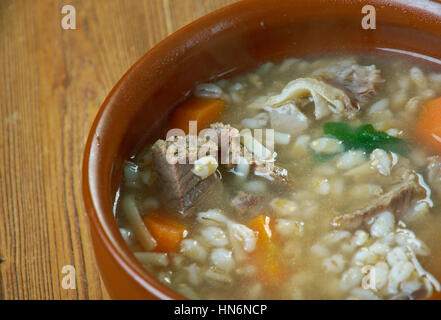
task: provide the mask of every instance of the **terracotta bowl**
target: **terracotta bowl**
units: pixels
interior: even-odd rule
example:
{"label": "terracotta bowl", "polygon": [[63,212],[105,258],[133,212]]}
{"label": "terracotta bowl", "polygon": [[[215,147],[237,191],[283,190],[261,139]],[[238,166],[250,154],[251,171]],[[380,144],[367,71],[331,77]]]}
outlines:
{"label": "terracotta bowl", "polygon": [[[372,0],[366,1],[344,0],[245,0],[211,13],[172,34],[144,55],[122,78],[111,91],[102,105],[91,129],[85,149],[83,167],[83,189],[85,206],[90,220],[90,227],[97,260],[103,280],[112,298],[119,299],[178,299],[183,297],[156,280],[136,259],[123,240],[114,218],[113,205],[117,192],[123,162],[143,144],[156,139],[163,133],[167,117],[174,106],[186,96],[196,83],[240,73],[268,60],[277,61],[289,56],[355,51],[379,51],[410,55],[437,63],[441,56],[441,4],[427,0]],[[366,3],[376,8],[376,30],[364,30],[361,26],[362,8]]]}

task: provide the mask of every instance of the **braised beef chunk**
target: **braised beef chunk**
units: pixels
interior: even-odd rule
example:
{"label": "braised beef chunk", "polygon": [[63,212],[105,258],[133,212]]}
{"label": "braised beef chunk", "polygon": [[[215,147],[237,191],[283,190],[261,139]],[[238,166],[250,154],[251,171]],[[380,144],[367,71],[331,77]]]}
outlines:
{"label": "braised beef chunk", "polygon": [[[158,175],[158,186],[161,191],[161,199],[164,206],[171,210],[184,214],[191,212],[193,207],[197,206],[198,210],[205,207],[209,208],[209,204],[216,203],[216,199],[220,199],[222,192],[222,184],[217,174],[213,174],[203,180],[192,172],[193,164],[189,164],[189,152],[191,152],[191,148],[187,148],[188,136],[186,137],[174,137],[167,141],[159,140],[154,144],[152,149],[153,163],[154,168]],[[176,156],[177,163],[173,164],[167,161],[167,150],[186,150]],[[199,147],[206,142],[199,139],[197,142]],[[207,205],[204,204],[205,200],[207,201]]]}
{"label": "braised beef chunk", "polygon": [[428,182],[431,188],[432,188],[438,193],[441,195],[441,156],[433,156],[428,159],[429,163],[427,167],[427,174]]}
{"label": "braised beef chunk", "polygon": [[241,191],[232,199],[231,205],[241,214],[249,214],[258,213],[267,207],[270,199],[267,195],[261,195],[251,194]]}
{"label": "braised beef chunk", "polygon": [[354,229],[359,227],[377,214],[384,211],[389,211],[400,217],[418,200],[426,197],[426,191],[418,182],[418,178],[415,173],[409,173],[404,177],[404,181],[396,185],[388,192],[380,197],[371,204],[364,208],[337,217],[333,219],[333,225],[337,227],[342,227],[348,229]]}

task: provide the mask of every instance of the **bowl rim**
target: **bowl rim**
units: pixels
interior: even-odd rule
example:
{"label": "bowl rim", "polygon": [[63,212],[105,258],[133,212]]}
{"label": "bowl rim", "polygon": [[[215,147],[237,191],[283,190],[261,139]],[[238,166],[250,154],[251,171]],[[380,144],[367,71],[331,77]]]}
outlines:
{"label": "bowl rim", "polygon": [[[123,248],[116,246],[109,233],[109,226],[104,224],[100,217],[110,213],[104,212],[97,206],[95,195],[97,188],[97,184],[93,183],[91,173],[97,165],[94,161],[92,151],[94,140],[104,129],[100,127],[105,112],[112,107],[112,99],[117,92],[123,87],[127,80],[137,67],[147,60],[168,43],[182,38],[186,38],[186,34],[196,33],[199,26],[205,23],[209,25],[215,24],[216,21],[226,13],[233,10],[237,10],[241,7],[246,8],[252,5],[258,5],[269,0],[243,0],[230,4],[206,14],[175,31],[160,41],[140,57],[123,75],[112,88],[105,98],[98,111],[90,128],[88,136],[84,148],[82,166],[82,191],[84,207],[89,219],[89,229],[91,232],[96,231],[105,248],[124,272],[144,289],[157,298],[162,299],[185,299],[187,298],[161,283],[155,276],[145,269],[141,270],[135,266],[140,264],[133,254],[124,257]],[[430,15],[430,7],[431,3],[441,4],[432,0],[425,0],[420,3],[417,3],[410,0],[308,0],[312,2],[331,3],[363,4],[380,5],[387,3],[396,6],[405,6]],[[281,3],[281,0],[273,0]],[[425,7],[424,4],[429,5],[429,7]]]}

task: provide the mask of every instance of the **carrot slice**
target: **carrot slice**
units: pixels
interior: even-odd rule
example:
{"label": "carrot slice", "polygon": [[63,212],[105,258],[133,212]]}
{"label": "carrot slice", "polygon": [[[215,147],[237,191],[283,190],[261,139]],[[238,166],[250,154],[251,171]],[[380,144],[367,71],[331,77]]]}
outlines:
{"label": "carrot slice", "polygon": [[187,228],[185,226],[178,222],[157,212],[153,212],[146,215],[143,220],[147,228],[157,243],[157,245],[154,251],[159,252],[169,253],[177,250],[179,246],[181,241],[184,237],[187,232]]}
{"label": "carrot slice", "polygon": [[434,151],[441,154],[441,97],[439,97],[426,103],[423,108],[419,115],[415,129],[416,135],[422,142]]}
{"label": "carrot slice", "polygon": [[263,283],[273,286],[281,284],[283,277],[282,263],[280,262],[279,249],[274,240],[274,236],[272,230],[272,222],[270,217],[264,215],[260,215],[248,223],[248,227],[253,230],[258,232],[258,238],[256,248],[251,254],[251,258],[258,269],[262,277]]}
{"label": "carrot slice", "polygon": [[208,127],[213,122],[221,115],[225,107],[225,101],[218,99],[207,99],[192,97],[176,108],[172,115],[170,123],[170,128],[182,129],[187,135],[189,132],[189,121],[197,121],[198,132],[203,129]]}

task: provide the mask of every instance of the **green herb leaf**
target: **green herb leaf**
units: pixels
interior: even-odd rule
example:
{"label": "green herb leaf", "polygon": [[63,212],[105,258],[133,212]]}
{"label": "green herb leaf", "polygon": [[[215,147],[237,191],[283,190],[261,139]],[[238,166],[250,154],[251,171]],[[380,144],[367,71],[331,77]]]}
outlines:
{"label": "green herb leaf", "polygon": [[340,122],[331,122],[324,124],[323,129],[324,133],[342,141],[346,150],[353,149],[360,149],[369,153],[378,148],[388,151],[391,151],[401,155],[406,155],[411,151],[408,143],[401,139],[389,135],[385,132],[375,130],[373,126],[370,124],[363,125],[355,128],[346,123]]}

